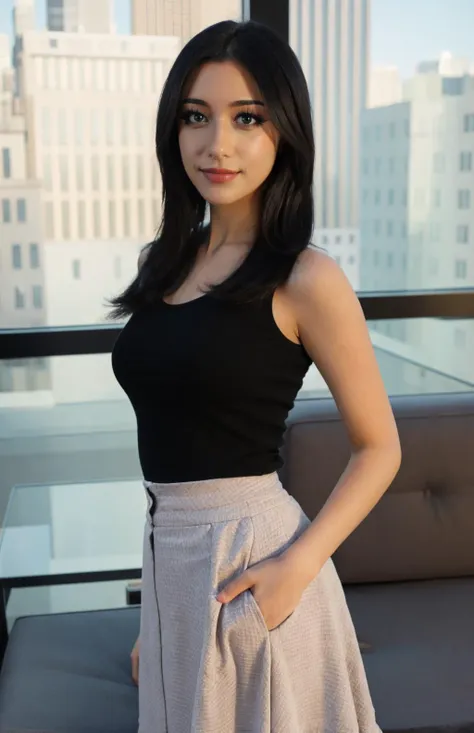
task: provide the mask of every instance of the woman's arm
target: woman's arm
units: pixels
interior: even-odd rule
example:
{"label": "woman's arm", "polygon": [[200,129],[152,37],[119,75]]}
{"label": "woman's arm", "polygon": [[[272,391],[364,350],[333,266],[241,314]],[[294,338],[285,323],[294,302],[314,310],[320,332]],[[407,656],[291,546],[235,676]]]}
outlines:
{"label": "woman's arm", "polygon": [[285,289],[294,314],[300,339],[330,389],[347,429],[351,446],[351,457],[347,466],[323,507],[311,524],[286,552],[285,556],[305,581],[310,581],[343,542],[366,517],[388,488],[400,468],[401,452],[397,428],[389,400],[380,374],[364,316],[358,299],[345,275],[338,265],[327,254],[309,248],[301,256]]}

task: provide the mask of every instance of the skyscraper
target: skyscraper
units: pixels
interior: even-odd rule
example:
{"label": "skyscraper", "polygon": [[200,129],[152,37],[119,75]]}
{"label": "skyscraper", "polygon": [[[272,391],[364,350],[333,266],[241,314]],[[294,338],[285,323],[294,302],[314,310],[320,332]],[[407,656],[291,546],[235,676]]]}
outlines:
{"label": "skyscraper", "polygon": [[48,30],[53,31],[99,33],[110,33],[112,28],[112,0],[47,0],[47,24]]}
{"label": "skyscraper", "polygon": [[318,228],[349,228],[358,226],[359,143],[360,113],[366,106],[368,90],[368,60],[370,0],[290,0],[290,42],[302,65],[308,82],[314,113],[314,128],[316,144],[315,188],[316,221]]}
{"label": "skyscraper", "polygon": [[224,19],[240,20],[242,15],[242,0],[222,0],[218,3],[214,3],[209,0],[132,0],[132,33],[139,35],[172,35],[180,37],[183,44],[204,28]]}

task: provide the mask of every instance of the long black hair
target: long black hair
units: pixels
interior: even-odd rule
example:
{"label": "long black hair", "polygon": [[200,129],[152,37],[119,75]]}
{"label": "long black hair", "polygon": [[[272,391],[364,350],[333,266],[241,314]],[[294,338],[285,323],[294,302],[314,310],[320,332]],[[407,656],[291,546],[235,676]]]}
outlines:
{"label": "long black hair", "polygon": [[187,43],[176,58],[162,90],[157,116],[155,144],[162,180],[162,219],[155,240],[146,245],[147,255],[135,278],[123,293],[109,300],[113,308],[107,318],[118,318],[131,314],[143,306],[155,304],[165,296],[177,290],[190,273],[199,249],[207,235],[205,223],[206,202],[187,176],[181,158],[178,139],[178,127],[184,90],[190,76],[206,62],[232,61],[244,67],[253,77],[265,101],[269,116],[279,134],[279,144],[273,169],[260,189],[260,214],[256,238],[249,253],[240,267],[222,283],[210,287],[208,291],[215,297],[234,301],[249,302],[266,296],[288,279],[297,257],[309,244],[313,228],[313,189],[314,143],[310,98],[305,78],[298,59],[288,44],[269,28],[253,21],[245,22],[223,21],[206,28]]}

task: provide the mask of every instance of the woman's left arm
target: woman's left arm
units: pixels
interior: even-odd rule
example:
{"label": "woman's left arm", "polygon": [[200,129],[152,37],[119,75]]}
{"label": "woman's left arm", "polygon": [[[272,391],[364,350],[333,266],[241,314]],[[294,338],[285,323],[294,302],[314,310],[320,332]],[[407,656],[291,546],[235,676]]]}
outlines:
{"label": "woman's left arm", "polygon": [[296,320],[300,339],[328,386],[347,429],[351,447],[351,456],[347,466],[323,507],[311,524],[287,550],[283,555],[305,584],[313,579],[328,559],[369,513],[388,488],[398,471],[401,460],[401,449],[395,420],[374,353],[364,315],[357,297],[344,273],[334,260],[324,253],[313,249],[308,249],[303,253],[286,288]]}

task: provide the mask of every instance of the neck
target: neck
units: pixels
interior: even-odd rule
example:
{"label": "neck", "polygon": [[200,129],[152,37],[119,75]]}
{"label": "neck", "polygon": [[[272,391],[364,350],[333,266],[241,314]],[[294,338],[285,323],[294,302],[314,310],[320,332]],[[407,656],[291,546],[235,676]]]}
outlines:
{"label": "neck", "polygon": [[229,244],[251,245],[255,239],[258,217],[258,211],[255,201],[239,201],[234,204],[223,206],[211,206],[210,217],[210,234],[209,243],[207,249],[208,254],[212,254],[222,246]]}

